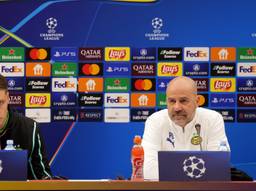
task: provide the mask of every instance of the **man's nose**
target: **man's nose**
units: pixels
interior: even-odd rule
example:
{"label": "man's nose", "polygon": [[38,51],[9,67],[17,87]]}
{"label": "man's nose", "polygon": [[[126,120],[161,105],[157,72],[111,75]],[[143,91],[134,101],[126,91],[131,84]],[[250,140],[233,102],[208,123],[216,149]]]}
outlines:
{"label": "man's nose", "polygon": [[175,104],[173,106],[174,111],[178,111],[182,110],[182,104],[181,106],[180,102],[176,101],[178,102],[175,102]]}

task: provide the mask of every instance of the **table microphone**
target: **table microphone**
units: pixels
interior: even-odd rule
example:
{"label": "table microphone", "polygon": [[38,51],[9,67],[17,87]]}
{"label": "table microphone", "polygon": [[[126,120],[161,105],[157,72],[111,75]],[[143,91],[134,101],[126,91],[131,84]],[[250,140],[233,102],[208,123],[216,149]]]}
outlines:
{"label": "table microphone", "polygon": [[200,151],[202,151],[202,143],[201,145],[202,140],[200,134],[201,130],[201,126],[198,122],[196,125],[195,123],[195,128],[197,132],[197,134],[200,138]]}

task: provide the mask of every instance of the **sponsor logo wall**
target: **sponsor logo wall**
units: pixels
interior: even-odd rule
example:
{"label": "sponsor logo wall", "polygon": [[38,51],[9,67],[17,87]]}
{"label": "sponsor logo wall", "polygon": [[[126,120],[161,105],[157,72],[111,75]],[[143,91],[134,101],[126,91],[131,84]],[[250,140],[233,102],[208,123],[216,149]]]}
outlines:
{"label": "sponsor logo wall", "polygon": [[195,80],[199,94],[199,106],[211,108],[219,112],[223,115],[225,122],[256,122],[255,112],[256,100],[256,48],[214,47],[145,47],[141,48],[133,47],[57,47],[47,48],[43,47],[35,48],[9,47],[0,47],[0,73],[7,77],[10,94],[10,105],[18,110],[25,111],[25,115],[43,123],[59,121],[101,122],[112,123],[144,122],[155,111],[166,108],[166,100],[165,91],[169,81],[176,76],[189,76]]}

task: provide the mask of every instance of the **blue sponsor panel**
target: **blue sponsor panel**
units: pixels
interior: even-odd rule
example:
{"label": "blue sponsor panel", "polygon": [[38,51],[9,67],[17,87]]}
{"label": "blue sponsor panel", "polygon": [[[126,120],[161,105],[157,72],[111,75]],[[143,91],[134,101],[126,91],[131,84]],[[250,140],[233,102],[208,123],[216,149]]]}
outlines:
{"label": "blue sponsor panel", "polygon": [[76,118],[77,112],[75,108],[65,108],[57,109],[53,108],[52,110],[51,108],[51,116],[52,120],[51,120],[52,122],[63,121],[76,121]]}
{"label": "blue sponsor panel", "polygon": [[6,78],[8,85],[8,90],[11,91],[22,91],[24,90],[25,80],[23,77],[13,77],[11,78]]}
{"label": "blue sponsor panel", "polygon": [[186,76],[208,76],[209,74],[209,65],[206,61],[206,63],[202,63],[198,62],[199,63],[193,63],[187,62],[183,64],[183,69],[185,77]]}
{"label": "blue sponsor panel", "polygon": [[240,92],[255,92],[256,90],[256,78],[237,78],[237,91]]}
{"label": "blue sponsor panel", "polygon": [[211,107],[235,107],[236,105],[236,95],[234,94],[218,94],[214,93],[216,94],[211,94],[210,97],[210,101]]}
{"label": "blue sponsor panel", "polygon": [[237,112],[237,122],[246,122],[248,123],[252,122],[256,122],[256,110],[254,109],[238,109]]}
{"label": "blue sponsor panel", "polygon": [[157,85],[156,89],[159,91],[166,91],[166,90],[168,83],[174,78],[158,78],[157,81]]}
{"label": "blue sponsor panel", "polygon": [[108,63],[104,65],[104,75],[109,76],[125,76],[130,75],[131,70],[130,66],[131,67],[129,63]]}
{"label": "blue sponsor panel", "polygon": [[78,121],[83,122],[102,122],[103,120],[103,110],[101,109],[90,109],[86,108],[84,109],[80,109],[79,112],[78,117]]}
{"label": "blue sponsor panel", "polygon": [[52,98],[52,106],[55,107],[75,107],[77,104],[77,97],[76,93],[72,93],[66,92],[67,93],[62,92],[64,93],[52,93],[51,100]]}
{"label": "blue sponsor panel", "polygon": [[77,48],[73,47],[53,47],[51,50],[51,59],[55,61],[77,61],[78,59],[78,52]]}
{"label": "blue sponsor panel", "polygon": [[151,61],[156,60],[156,48],[132,48],[131,50],[132,60],[135,61]]}

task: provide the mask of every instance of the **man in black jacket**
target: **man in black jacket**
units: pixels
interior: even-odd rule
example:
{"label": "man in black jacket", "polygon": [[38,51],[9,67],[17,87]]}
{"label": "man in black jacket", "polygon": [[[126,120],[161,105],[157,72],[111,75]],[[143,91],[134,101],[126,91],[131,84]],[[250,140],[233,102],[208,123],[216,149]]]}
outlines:
{"label": "man in black jacket", "polygon": [[20,114],[11,110],[8,106],[9,102],[9,95],[7,82],[5,78],[0,74],[0,149],[4,149],[6,145],[6,141],[10,139],[14,141],[14,146],[20,149],[28,150],[28,179],[50,179],[51,175],[50,167],[49,166],[45,152],[44,147],[43,141],[39,131],[38,125],[35,121]]}

